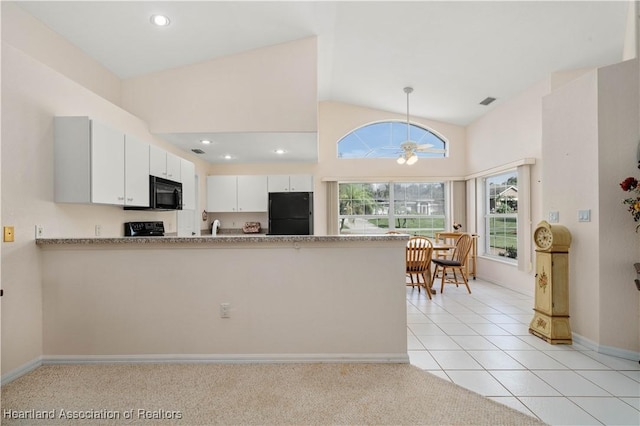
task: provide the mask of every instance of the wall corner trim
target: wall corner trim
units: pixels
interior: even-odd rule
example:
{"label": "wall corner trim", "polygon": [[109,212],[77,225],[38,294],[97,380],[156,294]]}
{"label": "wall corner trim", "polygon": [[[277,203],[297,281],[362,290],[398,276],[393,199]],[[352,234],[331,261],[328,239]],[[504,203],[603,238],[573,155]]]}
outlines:
{"label": "wall corner trim", "polygon": [[34,370],[42,365],[43,365],[43,357],[38,357],[19,367],[7,373],[0,378],[0,385],[3,386]]}

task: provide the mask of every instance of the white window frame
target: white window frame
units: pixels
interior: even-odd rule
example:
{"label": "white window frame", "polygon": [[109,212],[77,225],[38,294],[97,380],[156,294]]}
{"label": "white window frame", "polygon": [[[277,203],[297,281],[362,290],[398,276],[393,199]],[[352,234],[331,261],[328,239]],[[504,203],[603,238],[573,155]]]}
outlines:
{"label": "white window frame", "polygon": [[[518,205],[518,210],[514,213],[498,213],[490,211],[490,203],[489,180],[497,177],[509,175],[515,175],[518,179],[518,173],[517,169],[512,169],[486,176],[482,180],[483,184],[484,206],[484,235],[483,242],[484,254],[485,256],[501,260],[510,263],[517,264],[517,258],[513,258],[506,256],[501,256],[491,252],[491,245],[490,224],[493,219],[501,218],[504,219],[514,218],[516,222],[516,239],[514,247],[518,253],[519,241],[519,217],[518,213],[519,209],[519,202]],[[519,186],[519,182],[515,185]]]}
{"label": "white window frame", "polygon": [[[371,219],[387,219],[389,226],[386,231],[397,230],[395,226],[395,222],[398,217],[395,213],[395,199],[394,186],[397,184],[409,183],[407,184],[420,184],[439,183],[443,184],[444,194],[443,209],[444,207],[443,224],[443,231],[449,228],[450,221],[449,217],[450,213],[450,207],[449,207],[451,195],[450,188],[450,181],[421,181],[417,180],[403,181],[390,181],[383,179],[372,181],[368,180],[364,181],[338,181],[336,190],[339,195],[339,188],[341,184],[369,184],[373,183],[389,185],[389,210],[388,214],[384,216],[378,215],[340,215],[340,200],[338,199],[336,207],[333,213],[337,219],[338,225],[341,218],[347,218],[356,217],[368,220]],[[440,215],[432,215],[432,217],[440,217]],[[408,218],[412,218],[412,215],[406,215]],[[414,218],[421,218],[418,214]],[[338,226],[338,234],[340,234],[339,224]]]}
{"label": "white window frame", "polygon": [[[536,164],[535,158],[525,158],[464,177],[468,184],[467,202],[470,227],[470,231],[478,234],[480,239],[477,246],[483,248],[483,252],[477,255],[485,260],[499,261],[503,259],[492,256],[486,256],[484,252],[485,241],[488,237],[486,230],[484,218],[485,207],[484,186],[484,178],[514,169],[518,170],[518,189],[519,195],[518,218],[518,252],[517,269],[523,272],[531,272],[533,258],[532,239],[531,234],[532,230],[531,213],[531,166]],[[514,265],[514,262],[503,262],[507,265]]]}

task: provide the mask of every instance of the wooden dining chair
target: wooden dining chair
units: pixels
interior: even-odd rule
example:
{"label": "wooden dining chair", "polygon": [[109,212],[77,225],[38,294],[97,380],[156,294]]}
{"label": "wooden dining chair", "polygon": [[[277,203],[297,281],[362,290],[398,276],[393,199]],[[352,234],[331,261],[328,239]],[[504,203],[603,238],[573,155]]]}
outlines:
{"label": "wooden dining chair", "polygon": [[[414,288],[417,284],[420,293],[420,287],[424,286],[428,296],[431,300],[431,264],[433,249],[432,241],[425,237],[415,236],[409,239],[406,249],[406,274],[411,279],[409,284]],[[420,275],[422,278],[422,284],[420,281]],[[413,280],[415,276],[416,281]]]}
{"label": "wooden dining chair", "polygon": [[[435,242],[438,244],[455,246],[458,239],[463,233],[457,232],[437,232],[435,235]],[[437,258],[449,258],[451,254],[446,251],[439,251],[436,255]]]}
{"label": "wooden dining chair", "polygon": [[[432,262],[436,265],[432,277],[432,281],[435,281],[439,271],[441,272],[441,293],[443,292],[445,283],[450,284],[454,284],[457,286],[462,283],[459,282],[457,272],[459,272],[462,278],[462,282],[466,287],[469,293],[472,293],[468,284],[466,264],[472,244],[472,237],[468,234],[461,234],[458,238],[451,259],[434,258]],[[447,277],[447,273],[449,270],[452,274],[453,278]]]}

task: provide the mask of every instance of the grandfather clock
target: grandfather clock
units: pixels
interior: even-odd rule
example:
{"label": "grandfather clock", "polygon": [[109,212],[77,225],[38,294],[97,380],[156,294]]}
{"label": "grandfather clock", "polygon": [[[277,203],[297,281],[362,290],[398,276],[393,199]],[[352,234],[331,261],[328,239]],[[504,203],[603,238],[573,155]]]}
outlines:
{"label": "grandfather clock", "polygon": [[529,332],[543,339],[552,344],[572,344],[572,339],[571,329],[569,321],[569,249],[571,242],[571,235],[567,228],[561,225],[552,225],[542,220],[536,227],[533,234],[533,238],[536,250],[535,298],[534,317],[530,323]]}

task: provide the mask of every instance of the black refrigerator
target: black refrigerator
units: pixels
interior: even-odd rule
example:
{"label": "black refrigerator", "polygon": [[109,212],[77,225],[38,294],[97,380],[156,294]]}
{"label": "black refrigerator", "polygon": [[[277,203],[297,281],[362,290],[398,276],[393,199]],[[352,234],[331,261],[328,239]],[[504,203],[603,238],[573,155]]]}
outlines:
{"label": "black refrigerator", "polygon": [[283,193],[269,193],[269,209],[268,207],[269,218],[268,235],[313,235],[313,192],[285,192]]}

